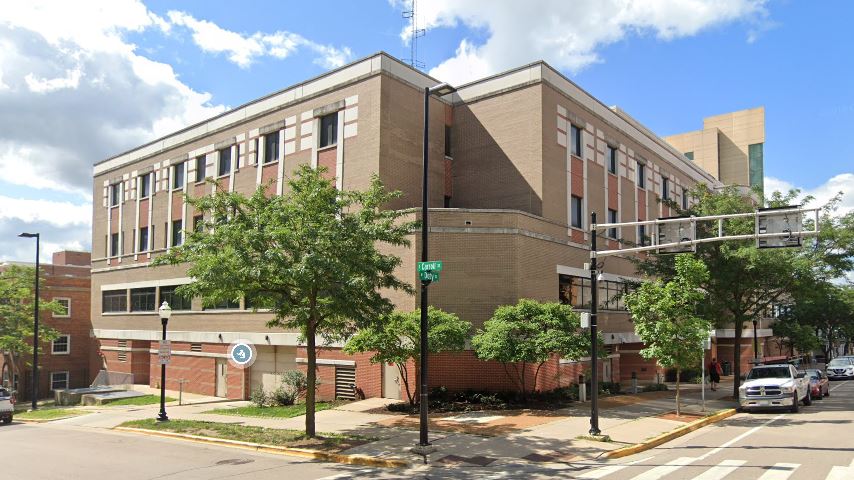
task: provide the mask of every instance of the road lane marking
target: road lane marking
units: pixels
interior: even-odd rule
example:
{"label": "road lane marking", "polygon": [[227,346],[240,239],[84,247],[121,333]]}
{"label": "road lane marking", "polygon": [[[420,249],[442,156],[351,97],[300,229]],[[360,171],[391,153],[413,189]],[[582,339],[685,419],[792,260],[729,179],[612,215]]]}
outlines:
{"label": "road lane marking", "polygon": [[597,480],[622,470],[628,467],[648,460],[654,457],[647,457],[637,460],[617,465],[609,465],[590,471],[584,473],[576,477],[576,478],[584,480]]}
{"label": "road lane marking", "polygon": [[665,464],[655,467],[634,477],[634,480],[657,480],[686,466],[687,466],[699,459],[696,457],[680,457]]}
{"label": "road lane marking", "polygon": [[843,381],[843,382],[838,384],[829,390],[829,392],[833,392],[834,391],[838,388],[844,386],[848,384],[848,381]]}
{"label": "road lane marking", "polygon": [[785,414],[781,414],[767,421],[761,425],[753,428],[749,431],[745,432],[720,446],[713,449],[698,458],[698,460],[703,460],[742,440],[775,421],[784,417],[785,417]]}
{"label": "road lane marking", "polygon": [[783,463],[777,463],[768,469],[758,480],[785,480],[789,478],[800,465],[801,464]]}
{"label": "road lane marking", "polygon": [[700,475],[694,478],[694,480],[720,480],[736,470],[736,469],[747,462],[743,460],[725,460]]}
{"label": "road lane marking", "polygon": [[849,480],[854,477],[854,461],[853,459],[849,467],[841,466],[834,466],[826,478],[826,480]]}

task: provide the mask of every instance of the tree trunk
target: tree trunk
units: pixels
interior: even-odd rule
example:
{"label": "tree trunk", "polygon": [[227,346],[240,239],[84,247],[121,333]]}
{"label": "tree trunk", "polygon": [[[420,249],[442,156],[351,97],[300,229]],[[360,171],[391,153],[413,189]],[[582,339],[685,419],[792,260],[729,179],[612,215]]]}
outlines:
{"label": "tree trunk", "polygon": [[409,403],[411,407],[415,405],[414,397],[412,392],[410,390],[410,386],[408,380],[408,372],[406,368],[406,364],[396,364],[399,371],[401,381],[403,381]]}
{"label": "tree trunk", "polygon": [[316,436],[315,427],[315,409],[316,387],[316,324],[314,320],[310,320],[306,333],[307,347],[307,379],[308,389],[306,393],[306,411],[305,430],[307,438],[313,438]]}
{"label": "tree trunk", "polygon": [[679,407],[679,379],[682,375],[682,368],[676,366],[676,417],[682,415],[682,411]]}
{"label": "tree trunk", "polygon": [[733,382],[733,398],[737,399],[739,398],[740,376],[741,370],[740,366],[741,344],[744,322],[742,318],[737,318],[734,327],[734,347],[732,371],[734,379]]}

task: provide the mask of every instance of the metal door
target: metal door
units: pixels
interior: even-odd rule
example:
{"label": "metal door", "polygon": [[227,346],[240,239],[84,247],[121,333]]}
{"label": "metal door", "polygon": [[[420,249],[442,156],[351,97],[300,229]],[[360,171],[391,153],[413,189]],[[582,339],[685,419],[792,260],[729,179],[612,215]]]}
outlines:
{"label": "metal door", "polygon": [[399,371],[397,365],[393,364],[383,363],[383,390],[382,394],[384,398],[399,400],[401,400],[401,382],[399,376]]}
{"label": "metal door", "polygon": [[215,395],[218,397],[226,397],[227,393],[227,368],[228,364],[226,359],[216,359],[216,390]]}

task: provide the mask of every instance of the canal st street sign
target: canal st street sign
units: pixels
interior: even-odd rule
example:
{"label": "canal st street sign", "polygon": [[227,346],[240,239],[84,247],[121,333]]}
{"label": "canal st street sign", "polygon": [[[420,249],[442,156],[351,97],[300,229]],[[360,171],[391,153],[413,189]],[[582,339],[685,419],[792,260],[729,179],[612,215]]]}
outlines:
{"label": "canal st street sign", "polygon": [[426,272],[438,272],[442,271],[443,267],[443,261],[429,261],[427,262],[417,262],[417,270],[419,273]]}

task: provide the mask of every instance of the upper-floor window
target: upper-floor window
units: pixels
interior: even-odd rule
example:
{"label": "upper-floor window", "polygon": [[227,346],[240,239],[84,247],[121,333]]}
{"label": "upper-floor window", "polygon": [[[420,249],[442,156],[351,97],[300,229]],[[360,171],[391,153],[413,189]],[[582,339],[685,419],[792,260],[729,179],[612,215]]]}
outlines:
{"label": "upper-floor window", "polygon": [[662,199],[666,200],[670,199],[669,186],[669,179],[663,176],[662,177]]}
{"label": "upper-floor window", "polygon": [[131,304],[131,312],[151,312],[156,310],[156,302],[155,300],[156,290],[153,286],[148,288],[138,288],[130,290]]}
{"label": "upper-floor window", "polygon": [[139,198],[141,199],[149,197],[151,189],[151,173],[147,174],[140,175],[139,186],[140,191]]}
{"label": "upper-floor window", "polygon": [[51,343],[51,354],[60,354],[62,355],[70,353],[70,339],[69,335],[61,335],[54,339]]}
{"label": "upper-floor window", "polygon": [[320,118],[320,138],[319,147],[324,147],[334,145],[337,143],[338,112],[334,112]]}
{"label": "upper-floor window", "polygon": [[682,199],[681,197],[682,203],[682,209],[687,211],[688,207],[688,193],[687,189],[683,187],[681,191],[682,193]]}
{"label": "upper-floor window", "polygon": [[116,206],[119,204],[120,200],[121,187],[121,183],[117,183],[110,185],[109,189],[110,201],[110,206]]}
{"label": "upper-floor window", "polygon": [[111,291],[106,291],[102,292],[102,312],[106,313],[111,312],[127,312],[127,294],[126,290],[113,290]]}
{"label": "upper-floor window", "polygon": [[61,312],[53,313],[52,318],[67,318],[71,316],[71,298],[53,298],[61,307]]}
{"label": "upper-floor window", "polygon": [[196,160],[196,181],[201,182],[205,180],[206,174],[206,158],[205,154],[200,156],[196,157],[195,162]]}
{"label": "upper-floor window", "polygon": [[226,148],[219,150],[218,176],[222,176],[227,175],[231,173],[232,167],[232,162],[231,147],[226,147]]}
{"label": "upper-floor window", "polygon": [[571,198],[570,207],[571,211],[570,216],[570,222],[572,227],[578,228],[582,228],[582,198],[574,195],[572,195]]}
{"label": "upper-floor window", "polygon": [[640,246],[648,246],[648,239],[646,229],[646,225],[639,225],[638,228],[638,234],[637,232],[638,237],[637,244]]}
{"label": "upper-floor window", "polygon": [[580,127],[574,125],[570,125],[570,130],[571,154],[582,158],[582,136]]}
{"label": "upper-floor window", "polygon": [[[612,209],[608,209],[608,223],[617,223],[617,211]],[[608,229],[608,237],[613,239],[617,239],[617,227],[613,227]]]}
{"label": "upper-floor window", "polygon": [[229,299],[221,301],[212,304],[206,305],[203,308],[206,310],[215,310],[236,309],[240,309],[240,304],[239,300],[235,299]]}
{"label": "upper-floor window", "polygon": [[[591,281],[589,277],[585,277],[565,275],[559,275],[559,298],[561,303],[584,309],[590,308],[592,300]],[[632,290],[626,282],[608,280],[599,280],[598,285],[598,300],[599,308],[606,310],[626,310],[624,302],[624,295]]]}
{"label": "upper-floor window", "polygon": [[687,158],[692,161],[694,160],[694,152],[692,151],[690,152],[685,152],[684,155]]}
{"label": "upper-floor window", "polygon": [[609,173],[616,174],[617,172],[617,148],[610,146],[606,146],[606,160]]}
{"label": "upper-floor window", "polygon": [[279,132],[272,132],[264,136],[264,163],[272,163],[279,160]]}
{"label": "upper-floor window", "polygon": [[444,129],[444,155],[452,158],[451,137],[451,126],[445,124]]}
{"label": "upper-floor window", "polygon": [[119,233],[112,233],[110,236],[109,252],[109,256],[116,257],[120,255],[120,237]]}
{"label": "upper-floor window", "polygon": [[179,286],[164,286],[160,288],[160,304],[165,301],[168,303],[172,310],[191,310],[191,300],[189,297],[183,296],[177,293],[176,290]]}
{"label": "upper-floor window", "polygon": [[141,227],[139,230],[138,247],[137,252],[144,252],[148,250],[149,240],[149,227]]}
{"label": "upper-floor window", "polygon": [[180,246],[183,242],[183,234],[182,236],[183,223],[182,219],[172,220],[172,229],[171,246]]}
{"label": "upper-floor window", "polygon": [[172,189],[180,189],[184,187],[185,179],[186,164],[184,161],[173,166]]}
{"label": "upper-floor window", "polygon": [[637,163],[637,187],[645,189],[646,177],[646,171],[645,173],[646,166],[642,163]]}
{"label": "upper-floor window", "polygon": [[193,217],[193,232],[200,232],[204,226],[204,216],[202,215],[197,215]]}

